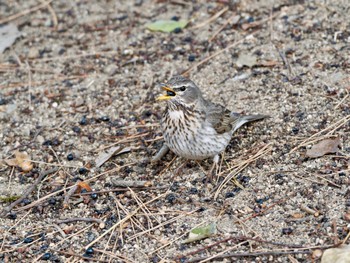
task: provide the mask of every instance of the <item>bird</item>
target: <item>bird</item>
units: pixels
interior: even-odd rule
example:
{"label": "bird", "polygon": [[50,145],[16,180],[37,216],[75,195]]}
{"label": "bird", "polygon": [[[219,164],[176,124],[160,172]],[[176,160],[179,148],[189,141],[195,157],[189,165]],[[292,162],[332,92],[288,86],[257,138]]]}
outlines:
{"label": "bird", "polygon": [[[201,160],[213,158],[213,163],[216,167],[220,159],[220,155],[228,145],[234,132],[239,128],[246,123],[263,119],[269,116],[260,114],[256,115],[242,115],[238,113],[232,112],[220,104],[214,103],[204,98],[202,92],[194,82],[187,78],[181,75],[176,75],[167,82],[159,85],[166,92],[155,99],[158,101],[166,101],[166,108],[161,118],[160,125],[163,134],[164,144],[156,155],[152,158],[152,162],[158,161],[170,150],[178,156],[182,157],[188,160]],[[213,167],[209,173],[212,173]]]}

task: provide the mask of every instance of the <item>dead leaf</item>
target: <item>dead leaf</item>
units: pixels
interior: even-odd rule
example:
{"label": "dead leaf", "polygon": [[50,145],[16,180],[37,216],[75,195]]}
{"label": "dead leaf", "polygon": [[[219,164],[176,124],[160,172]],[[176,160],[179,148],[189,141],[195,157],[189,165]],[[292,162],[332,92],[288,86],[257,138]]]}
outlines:
{"label": "dead leaf", "polygon": [[15,153],[15,158],[11,159],[4,160],[7,165],[12,166],[17,166],[21,168],[24,172],[28,172],[33,169],[33,165],[29,159],[30,159],[29,155],[25,152],[21,152],[17,151]]}
{"label": "dead leaf", "polygon": [[208,237],[210,237],[216,234],[217,232],[216,224],[214,223],[210,223],[210,224],[203,227],[198,227],[191,230],[188,237],[183,243],[189,243],[204,239]]}
{"label": "dead leaf", "polygon": [[106,151],[100,152],[95,162],[97,168],[101,166],[114,155],[116,154],[120,154],[128,152],[132,151],[130,150],[132,149],[128,147],[124,148],[120,147],[122,146],[115,146],[117,147],[113,147]]}
{"label": "dead leaf", "polygon": [[90,186],[88,185],[89,184],[83,181],[81,181],[77,183],[78,187],[79,188],[75,191],[77,192],[81,192],[82,189],[84,189],[88,192],[91,192],[92,190]]}
{"label": "dead leaf", "polygon": [[14,24],[10,24],[6,25],[0,26],[0,54],[4,52],[7,48],[11,47],[17,38],[21,36],[21,34],[18,30],[17,26]]}
{"label": "dead leaf", "polygon": [[159,20],[154,22],[146,24],[146,28],[152,31],[169,32],[171,32],[178,28],[182,28],[181,29],[186,27],[189,21],[185,20],[176,21],[172,20]]}
{"label": "dead leaf", "polygon": [[331,248],[324,251],[321,261],[321,263],[350,263],[350,245],[345,245],[335,248]]}
{"label": "dead leaf", "polygon": [[338,137],[334,139],[327,139],[323,140],[316,144],[312,146],[312,148],[307,150],[306,155],[307,157],[314,158],[320,157],[325,155],[326,154],[331,153],[335,153],[339,151],[340,141],[340,137]]}

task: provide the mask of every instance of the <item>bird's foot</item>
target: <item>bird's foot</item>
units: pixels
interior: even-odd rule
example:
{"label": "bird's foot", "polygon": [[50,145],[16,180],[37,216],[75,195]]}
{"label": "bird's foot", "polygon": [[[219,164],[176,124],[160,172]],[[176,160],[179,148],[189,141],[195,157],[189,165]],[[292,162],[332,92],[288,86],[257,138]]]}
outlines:
{"label": "bird's foot", "polygon": [[152,156],[151,162],[156,162],[158,161],[164,156],[168,153],[169,149],[169,147],[164,143],[160,150],[158,152],[153,158]]}
{"label": "bird's foot", "polygon": [[211,168],[207,174],[207,176],[206,183],[211,182],[209,183],[213,183],[213,178],[218,174],[219,164],[218,166],[219,160],[219,155],[215,155],[213,159],[213,163]]}

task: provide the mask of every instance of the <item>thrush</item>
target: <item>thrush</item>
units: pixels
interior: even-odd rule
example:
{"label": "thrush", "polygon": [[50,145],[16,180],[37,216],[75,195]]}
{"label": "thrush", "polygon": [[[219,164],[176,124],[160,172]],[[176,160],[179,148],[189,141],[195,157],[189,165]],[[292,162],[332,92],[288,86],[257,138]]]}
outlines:
{"label": "thrush", "polygon": [[158,153],[153,157],[152,161],[158,161],[170,150],[177,155],[186,159],[197,160],[201,160],[209,158],[213,158],[215,165],[219,160],[219,154],[224,151],[229,143],[234,132],[239,128],[246,123],[262,119],[268,117],[265,115],[243,115],[230,111],[223,106],[204,99],[202,93],[195,83],[189,79],[180,75],[172,77],[166,84],[161,84],[161,88],[165,91],[165,94],[157,97],[157,101],[166,101],[167,105],[161,119],[161,127],[164,139],[164,144]]}

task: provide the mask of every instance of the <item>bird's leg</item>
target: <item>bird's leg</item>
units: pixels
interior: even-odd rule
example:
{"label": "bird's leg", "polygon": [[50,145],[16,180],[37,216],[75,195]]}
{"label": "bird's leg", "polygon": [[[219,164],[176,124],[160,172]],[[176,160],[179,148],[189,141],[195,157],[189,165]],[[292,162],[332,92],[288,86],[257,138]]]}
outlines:
{"label": "bird's leg", "polygon": [[166,155],[169,150],[169,147],[164,143],[160,150],[158,152],[154,157],[152,157],[151,161],[154,162],[159,161],[162,157]]}
{"label": "bird's leg", "polygon": [[218,172],[218,168],[219,168],[218,162],[219,164],[219,157],[220,159],[219,155],[215,155],[213,159],[213,163],[211,168],[208,174],[207,175],[207,179],[206,181],[212,182],[213,172],[215,168],[215,176]]}

